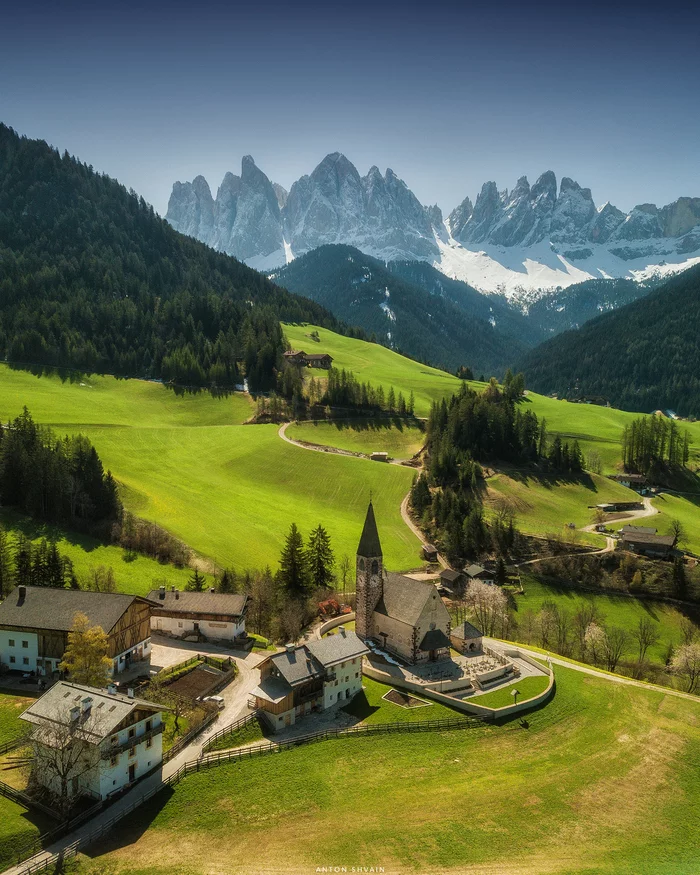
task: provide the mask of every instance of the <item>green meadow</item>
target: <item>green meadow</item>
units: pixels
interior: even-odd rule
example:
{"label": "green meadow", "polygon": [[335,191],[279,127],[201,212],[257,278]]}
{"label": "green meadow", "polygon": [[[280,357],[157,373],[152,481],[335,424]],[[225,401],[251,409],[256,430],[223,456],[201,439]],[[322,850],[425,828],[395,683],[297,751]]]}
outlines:
{"label": "green meadow", "polygon": [[290,424],[286,431],[287,436],[293,439],[365,454],[376,452],[387,452],[391,457],[401,460],[409,459],[422,449],[425,438],[424,430],[417,426],[404,423],[397,419],[387,420],[339,420],[335,422],[302,422]]}
{"label": "green meadow", "polygon": [[390,873],[508,873],[512,875],[561,875],[585,872],[607,875],[650,875],[697,872],[697,815],[700,804],[700,704],[658,691],[639,689],[557,666],[557,690],[547,705],[501,725],[460,731],[399,734],[331,740],[240,763],[222,765],[191,776],[151,800],[73,865],[75,875],[204,875],[208,873],[307,873],[319,866],[381,866]]}
{"label": "green meadow", "polygon": [[[603,476],[586,473],[576,479],[546,475],[539,475],[508,468],[487,479],[486,503],[494,510],[505,504],[514,514],[516,525],[523,533],[541,536],[552,534],[561,539],[569,530],[565,527],[573,522],[578,530],[593,522],[593,506],[599,503],[616,500],[625,501],[635,500],[636,496],[631,490]],[[579,531],[576,535],[578,542],[604,547],[604,541],[599,535]]]}

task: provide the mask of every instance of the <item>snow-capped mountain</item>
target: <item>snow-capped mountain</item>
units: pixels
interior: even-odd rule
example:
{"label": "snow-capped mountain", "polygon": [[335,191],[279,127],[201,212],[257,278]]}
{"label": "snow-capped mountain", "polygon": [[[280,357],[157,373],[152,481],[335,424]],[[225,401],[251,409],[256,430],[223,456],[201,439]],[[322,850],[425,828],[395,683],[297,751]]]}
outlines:
{"label": "snow-capped mountain", "polygon": [[522,176],[512,191],[499,191],[495,182],[485,182],[474,204],[467,196],[445,221],[438,206],[424,207],[401,179],[390,169],[383,174],[373,166],[364,178],[344,155],[328,154],[312,173],[297,180],[289,191],[271,182],[248,155],[243,159],[241,177],[227,172],[214,200],[207,182],[200,175],[191,183],[174,183],[166,217],[174,227],[261,270],[274,270],[298,256],[325,244],[347,244],[384,261],[413,260],[429,262],[450,277],[463,280],[482,292],[498,292],[526,301],[546,292],[591,279],[627,277],[638,280],[664,276],[700,261],[700,198],[684,197],[664,207],[643,203],[627,214],[608,203],[597,209],[590,190],[565,176],[558,185],[553,171],[544,172],[532,186]]}

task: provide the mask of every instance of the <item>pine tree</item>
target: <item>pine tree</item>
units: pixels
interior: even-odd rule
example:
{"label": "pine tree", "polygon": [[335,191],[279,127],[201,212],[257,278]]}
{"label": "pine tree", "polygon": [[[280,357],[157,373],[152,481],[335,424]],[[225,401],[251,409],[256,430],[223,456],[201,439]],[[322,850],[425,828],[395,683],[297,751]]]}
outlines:
{"label": "pine tree", "polygon": [[314,587],[321,588],[329,587],[333,580],[334,556],[331,546],[330,536],[320,523],[310,534],[306,554],[306,561],[311,582]]}
{"label": "pine tree", "polygon": [[295,523],[292,523],[283,548],[280,559],[279,581],[289,595],[298,596],[304,595],[308,588],[309,577],[302,537]]}
{"label": "pine tree", "polygon": [[195,568],[187,583],[186,588],[188,591],[203,592],[205,583],[205,577]]}

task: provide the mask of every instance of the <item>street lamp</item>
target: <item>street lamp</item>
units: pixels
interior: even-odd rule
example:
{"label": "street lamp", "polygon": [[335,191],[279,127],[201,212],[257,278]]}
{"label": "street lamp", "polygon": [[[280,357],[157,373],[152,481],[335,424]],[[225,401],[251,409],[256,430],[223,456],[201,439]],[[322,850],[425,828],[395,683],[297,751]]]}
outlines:
{"label": "street lamp", "polygon": [[515,706],[517,703],[517,696],[519,695],[519,691],[518,689],[514,689],[511,694],[513,696],[514,704]]}

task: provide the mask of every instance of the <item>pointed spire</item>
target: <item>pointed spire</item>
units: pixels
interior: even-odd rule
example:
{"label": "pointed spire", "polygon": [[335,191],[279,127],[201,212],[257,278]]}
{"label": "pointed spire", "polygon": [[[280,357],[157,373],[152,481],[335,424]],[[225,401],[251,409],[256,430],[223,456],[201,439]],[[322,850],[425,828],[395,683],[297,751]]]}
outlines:
{"label": "pointed spire", "polygon": [[359,545],[356,555],[368,558],[376,558],[382,556],[382,550],[379,538],[372,502],[370,498],[370,500]]}

